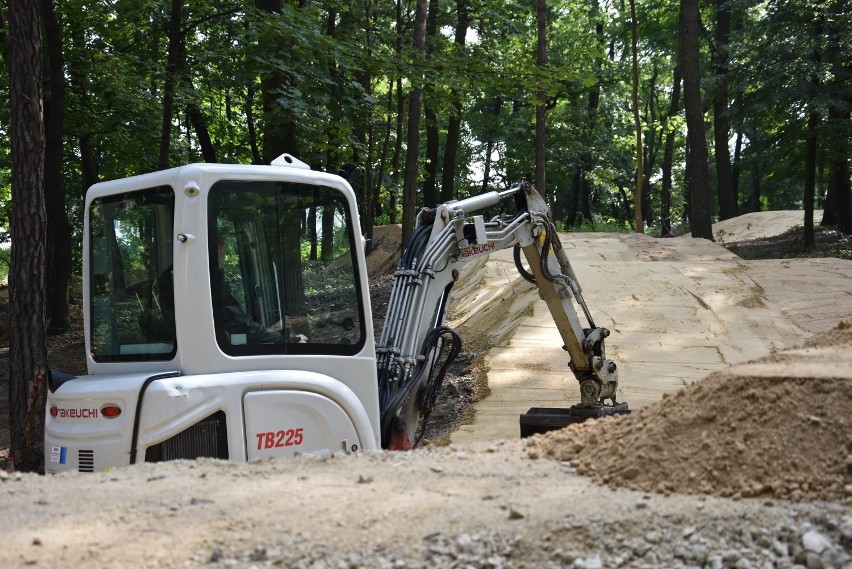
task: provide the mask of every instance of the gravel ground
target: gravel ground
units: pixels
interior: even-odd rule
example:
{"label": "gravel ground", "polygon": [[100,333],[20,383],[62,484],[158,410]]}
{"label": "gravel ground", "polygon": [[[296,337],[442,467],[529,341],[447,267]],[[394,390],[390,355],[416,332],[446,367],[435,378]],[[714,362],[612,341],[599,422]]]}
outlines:
{"label": "gravel ground", "polygon": [[1,567],[41,566],[144,567],[433,568],[583,568],[634,567],[771,568],[852,568],[852,510],[842,502],[799,502],[651,493],[608,488],[578,474],[569,462],[529,458],[528,442],[514,441],[473,448],[454,446],[403,453],[376,452],[295,459],[243,465],[209,460],[138,466],[109,473],[44,477],[14,474],[0,482],[0,497],[6,514],[0,521],[5,546],[0,550]]}

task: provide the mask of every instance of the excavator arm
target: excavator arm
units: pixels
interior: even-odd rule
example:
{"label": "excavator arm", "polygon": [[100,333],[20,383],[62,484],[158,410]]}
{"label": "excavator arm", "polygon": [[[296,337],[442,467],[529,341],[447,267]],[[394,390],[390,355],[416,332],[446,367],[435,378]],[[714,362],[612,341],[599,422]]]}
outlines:
{"label": "excavator arm", "polygon": [[[596,326],[583,297],[579,282],[552,223],[549,207],[531,184],[521,182],[502,192],[492,192],[424,210],[418,215],[417,226],[407,241],[396,271],[385,320],[377,348],[377,361],[381,418],[382,444],[384,448],[405,449],[418,445],[449,365],[462,348],[458,333],[445,325],[450,292],[459,278],[461,265],[500,249],[514,247],[516,264],[521,275],[536,285],[554,320],[570,360],[569,366],[580,385],[580,403],[568,409],[532,409],[521,417],[521,435],[558,428],[591,417],[627,412],[627,404],[615,401],[618,384],[616,363],[605,356],[605,340],[610,331]],[[510,198],[515,199],[516,215],[499,215],[487,221],[481,216],[471,214]],[[529,272],[520,263],[520,251],[524,254],[530,267]],[[579,306],[587,323],[584,328],[575,306]]]}

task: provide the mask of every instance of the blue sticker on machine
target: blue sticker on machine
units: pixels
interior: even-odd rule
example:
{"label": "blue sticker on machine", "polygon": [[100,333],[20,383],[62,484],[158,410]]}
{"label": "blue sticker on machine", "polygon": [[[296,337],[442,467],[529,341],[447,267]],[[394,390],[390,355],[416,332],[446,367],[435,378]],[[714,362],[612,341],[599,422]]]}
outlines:
{"label": "blue sticker on machine", "polygon": [[67,451],[67,447],[55,446],[51,446],[51,463],[60,464],[66,464]]}

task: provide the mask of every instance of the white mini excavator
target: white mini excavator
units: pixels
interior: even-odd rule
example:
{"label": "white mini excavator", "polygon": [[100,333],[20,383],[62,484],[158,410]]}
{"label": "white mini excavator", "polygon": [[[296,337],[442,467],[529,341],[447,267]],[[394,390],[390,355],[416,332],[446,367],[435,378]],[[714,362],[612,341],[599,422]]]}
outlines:
{"label": "white mini excavator", "polygon": [[[463,265],[499,249],[513,247],[520,274],[535,284],[553,316],[579,386],[580,402],[569,409],[531,409],[519,418],[522,437],[589,418],[628,412],[626,403],[616,401],[617,364],[606,357],[604,343],[610,331],[595,326],[576,277],[556,233],[546,203],[529,183],[422,210],[401,255],[378,344],[374,339],[364,248],[355,195],[345,176],[313,171],[292,156],[282,155],[269,166],[198,164],[97,184],[90,189],[85,200],[83,282],[87,375],[74,376],[56,371],[50,372],[45,427],[45,470],[95,472],[137,463],[209,457],[245,462],[304,453],[412,448],[419,443],[449,364],[462,348],[458,334],[445,324],[450,293]],[[474,213],[512,198],[515,212],[487,219]],[[581,310],[588,325],[582,324],[575,305]]]}

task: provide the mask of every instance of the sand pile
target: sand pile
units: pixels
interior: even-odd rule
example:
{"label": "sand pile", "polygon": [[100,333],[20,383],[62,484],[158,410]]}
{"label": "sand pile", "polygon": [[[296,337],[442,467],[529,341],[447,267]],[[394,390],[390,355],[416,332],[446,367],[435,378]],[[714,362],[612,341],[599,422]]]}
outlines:
{"label": "sand pile", "polygon": [[401,250],[402,231],[400,223],[394,225],[374,226],[370,253],[366,258],[368,274],[372,276],[376,275],[392,273],[396,268],[400,258]]}
{"label": "sand pile", "polygon": [[[842,322],[838,327],[810,340],[804,347],[776,354],[713,374],[630,415],[588,422],[531,439],[529,455],[570,461],[578,471],[612,486],[667,493],[706,494],[730,497],[770,497],[798,500],[836,500],[852,496],[852,417],[849,413],[852,385],[852,322]],[[836,355],[831,359],[824,357],[829,349]]]}
{"label": "sand pile", "polygon": [[[802,226],[804,222],[804,210],[779,210],[775,211],[748,213],[713,224],[713,234],[719,244],[727,244],[780,235],[797,226]],[[818,222],[823,218],[823,210],[816,210],[813,217]]]}

